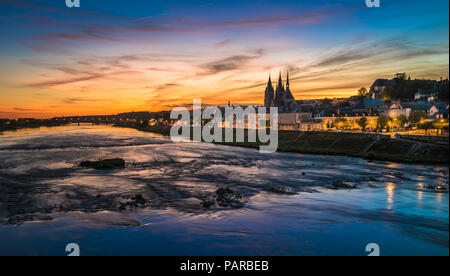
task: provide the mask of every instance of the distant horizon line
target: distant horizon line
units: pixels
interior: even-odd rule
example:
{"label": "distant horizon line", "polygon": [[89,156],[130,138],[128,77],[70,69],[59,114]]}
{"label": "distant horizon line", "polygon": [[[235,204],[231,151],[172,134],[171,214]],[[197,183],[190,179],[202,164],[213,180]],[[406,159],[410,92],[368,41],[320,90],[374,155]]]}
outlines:
{"label": "distant horizon line", "polygon": [[[2,117],[0,111],[0,119],[5,120],[5,119],[9,120],[18,119],[42,119],[40,120],[49,119],[61,118],[80,117],[88,117],[111,116],[115,116],[123,114],[132,113],[142,113],[146,112],[151,113],[170,112],[172,108],[185,107],[193,107],[188,105],[184,104],[179,106],[167,107],[170,109],[164,109],[156,111],[147,110],[135,111],[126,111],[113,114],[95,114],[73,115],[49,116],[50,117],[42,116],[41,118],[33,117],[18,117],[14,118],[8,117]],[[313,101],[329,99],[349,99],[358,95],[346,97],[332,97],[334,98],[327,97],[319,98],[305,99],[295,100],[298,101]],[[237,105],[242,106],[264,106],[264,103],[236,103],[230,102],[231,106]],[[214,106],[225,106],[229,103],[214,104],[202,103],[203,107]]]}

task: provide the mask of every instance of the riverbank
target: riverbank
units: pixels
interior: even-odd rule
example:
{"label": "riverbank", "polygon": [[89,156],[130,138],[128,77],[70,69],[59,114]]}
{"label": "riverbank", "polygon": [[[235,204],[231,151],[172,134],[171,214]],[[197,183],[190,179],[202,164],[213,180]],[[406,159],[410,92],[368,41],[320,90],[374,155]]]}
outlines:
{"label": "riverbank", "polygon": [[[429,164],[449,164],[448,154],[449,150],[449,145],[436,144],[390,137],[385,135],[351,133],[321,132],[280,131],[278,151],[307,154],[339,155],[362,158],[377,161],[388,161],[404,163]],[[170,136],[170,127],[152,126],[143,127],[138,125],[125,124],[115,126],[122,127],[133,128],[141,131],[157,133],[166,136]],[[250,142],[238,143],[235,142],[231,143],[218,143],[224,145],[235,146],[258,149],[262,143],[257,142],[255,143]],[[245,134],[247,142],[247,131]]]}
{"label": "riverbank", "polygon": [[0,123],[0,133],[7,131],[15,131],[23,129],[31,129],[43,127],[54,127],[68,125],[69,123],[60,121],[62,122],[44,120],[46,121],[36,121],[27,123],[25,122],[21,122],[17,123],[9,124]]}

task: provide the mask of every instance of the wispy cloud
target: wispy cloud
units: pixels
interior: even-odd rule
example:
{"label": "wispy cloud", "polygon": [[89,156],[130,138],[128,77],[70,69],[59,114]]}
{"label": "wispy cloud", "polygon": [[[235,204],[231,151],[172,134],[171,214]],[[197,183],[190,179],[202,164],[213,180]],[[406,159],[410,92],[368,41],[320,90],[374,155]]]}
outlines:
{"label": "wispy cloud", "polygon": [[228,57],[205,64],[201,66],[203,68],[207,70],[207,74],[215,74],[223,72],[236,70],[241,68],[246,65],[249,61],[257,59],[264,55],[264,49],[257,49],[254,54],[248,55],[249,54],[243,55],[236,55]]}
{"label": "wispy cloud", "polygon": [[228,38],[213,44],[212,47],[215,48],[221,48],[226,46],[230,44],[231,44],[232,40]]}
{"label": "wispy cloud", "polygon": [[[49,52],[63,54],[71,54],[74,48],[87,43],[124,43],[130,40],[149,39],[157,39],[159,34],[177,35],[181,33],[185,35],[189,34],[227,32],[242,30],[262,29],[268,26],[274,27],[286,25],[310,25],[331,23],[333,18],[340,15],[354,12],[356,10],[339,10],[300,14],[296,12],[283,12],[276,15],[251,15],[243,17],[224,19],[220,18],[216,19],[204,16],[176,16],[172,17],[162,16],[153,16],[138,20],[134,18],[90,11],[85,9],[78,11],[55,7],[22,0],[17,1],[1,0],[2,4],[27,11],[33,9],[46,13],[38,16],[34,14],[24,13],[20,15],[23,29],[34,29],[38,32],[20,40],[22,45],[37,52]],[[217,43],[213,47],[220,48],[230,43],[231,39],[227,38]],[[8,17],[3,20],[17,20]]]}
{"label": "wispy cloud", "polygon": [[25,84],[25,86],[35,88],[47,88],[57,86],[72,84],[81,82],[101,79],[119,75],[139,73],[134,71],[115,71],[113,72],[104,73],[84,72],[85,76],[65,77],[61,77],[57,78],[33,83]]}
{"label": "wispy cloud", "polygon": [[29,112],[34,111],[42,111],[38,109],[32,109],[24,108],[14,107],[13,110],[18,111],[28,111],[26,112],[31,111]]}
{"label": "wispy cloud", "polygon": [[165,90],[171,88],[177,87],[181,87],[181,85],[174,83],[165,83],[167,84],[158,85],[152,88],[155,90]]}

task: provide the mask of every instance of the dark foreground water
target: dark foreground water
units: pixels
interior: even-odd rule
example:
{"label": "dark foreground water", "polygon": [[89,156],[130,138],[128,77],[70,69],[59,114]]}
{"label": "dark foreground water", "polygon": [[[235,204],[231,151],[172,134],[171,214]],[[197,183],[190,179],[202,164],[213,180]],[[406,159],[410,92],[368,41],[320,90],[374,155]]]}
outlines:
{"label": "dark foreground water", "polygon": [[[166,138],[133,130],[99,126],[70,126],[0,133],[0,255],[66,255],[65,248],[68,243],[78,243],[81,249],[81,255],[366,255],[366,244],[376,243],[381,247],[381,255],[449,255],[449,193],[436,193],[425,188],[430,185],[448,185],[448,167],[413,165],[368,161],[346,157],[290,154],[261,154],[256,150],[197,143],[173,143]],[[204,207],[204,203],[214,198],[217,188],[228,187],[242,194],[243,209],[217,206]],[[81,161],[122,157],[128,162],[124,170],[98,171],[76,167]],[[330,186],[336,179],[359,185],[357,190],[335,190]]]}

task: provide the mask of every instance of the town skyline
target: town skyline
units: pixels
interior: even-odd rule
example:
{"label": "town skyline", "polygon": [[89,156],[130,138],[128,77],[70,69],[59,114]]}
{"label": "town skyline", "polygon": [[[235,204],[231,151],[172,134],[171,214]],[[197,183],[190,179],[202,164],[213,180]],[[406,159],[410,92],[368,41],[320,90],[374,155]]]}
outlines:
{"label": "town skyline", "polygon": [[[119,112],[111,113],[107,113],[99,111],[91,113],[84,113],[74,114],[66,113],[61,115],[51,116],[25,116],[26,112],[18,114],[18,116],[3,116],[2,112],[0,112],[0,119],[50,119],[59,118],[82,117],[91,117],[112,116],[124,114],[140,113],[145,112],[154,113],[169,112],[178,107],[182,107],[190,109],[191,111],[194,100],[201,100],[204,107],[213,106],[224,106],[228,105],[235,106],[265,106],[265,93],[263,88],[260,92],[260,97],[259,102],[249,102],[245,103],[228,101],[219,103],[210,103],[206,102],[201,99],[192,98],[190,102],[186,102],[182,104],[153,109],[149,108],[140,110],[126,110]],[[352,98],[358,98],[359,91],[354,91],[354,93],[349,95],[342,96],[326,97],[328,96],[313,98],[293,98],[298,103],[303,101],[308,102],[320,102],[328,100],[349,100]],[[271,83],[275,88],[279,83],[279,76],[284,85],[285,78],[284,80],[282,72],[280,70],[277,78],[275,78],[269,73],[269,79],[271,79]],[[369,94],[372,86],[376,85],[376,82],[384,79],[376,79],[369,85],[361,87],[356,90],[362,89],[366,89]],[[400,73],[405,75],[412,80],[411,76],[405,73]],[[424,78],[420,79],[418,78],[414,80],[428,80]],[[440,77],[448,82],[448,78],[444,79],[443,77]],[[264,86],[269,85],[265,81]],[[430,80],[433,81],[439,82],[439,80]],[[296,95],[295,91],[292,91],[294,95]],[[388,78],[385,80],[394,79],[392,78]],[[289,78],[288,82],[291,82]],[[287,77],[288,71],[286,75]]]}
{"label": "town skyline", "polygon": [[[46,118],[83,115],[114,114],[132,111],[148,111],[168,110],[176,106],[190,105],[195,98],[201,98],[204,103],[215,105],[225,104],[229,101],[241,104],[264,104],[263,92],[270,72],[276,79],[279,71],[290,71],[290,88],[296,100],[350,97],[357,94],[359,88],[368,87],[378,78],[392,78],[397,72],[406,72],[414,79],[433,79],[448,78],[448,3],[434,0],[423,3],[419,1],[401,1],[383,3],[381,8],[367,8],[363,2],[347,1],[286,1],[276,4],[262,0],[256,4],[243,1],[209,2],[196,1],[196,5],[187,7],[180,1],[170,1],[166,3],[119,2],[109,5],[86,1],[80,9],[67,9],[60,0],[42,4],[32,0],[0,0],[2,15],[0,26],[3,36],[0,59],[0,118],[16,118],[23,117]],[[40,11],[39,16],[28,14],[29,7]],[[434,15],[425,18],[420,16],[424,11]],[[405,13],[401,5],[409,7]]]}

